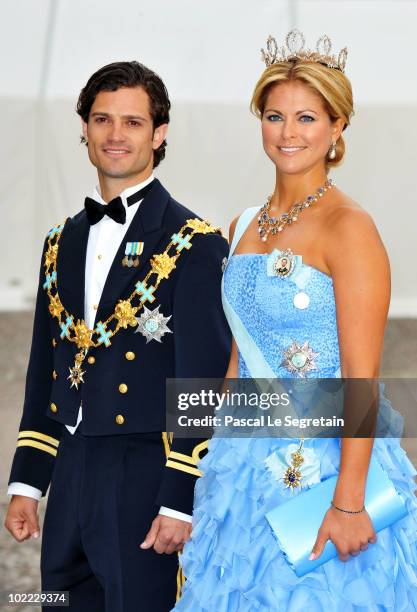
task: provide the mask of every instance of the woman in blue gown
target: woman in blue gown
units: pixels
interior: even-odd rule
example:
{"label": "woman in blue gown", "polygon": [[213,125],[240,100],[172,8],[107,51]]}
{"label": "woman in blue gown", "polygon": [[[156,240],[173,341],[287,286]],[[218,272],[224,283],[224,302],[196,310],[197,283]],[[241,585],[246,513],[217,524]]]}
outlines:
{"label": "woman in blue gown", "polygon": [[[327,38],[321,39],[314,54],[305,50],[303,36],[294,30],[286,39],[288,48],[279,50],[272,38],[264,55],[267,66],[254,91],[252,108],[261,121],[264,150],[276,167],[276,186],[266,206],[247,209],[231,226],[231,250],[223,281],[223,304],[235,339],[227,377],[378,378],[390,290],[390,273],[386,252],[369,214],[328,181],[328,170],[342,160],[345,150],[342,134],[353,112],[351,85],[344,73],[346,51],[331,57]],[[397,439],[305,439],[301,488],[286,488],[284,477],[297,441],[285,438],[227,438],[214,436],[199,466],[204,475],[196,484],[192,539],[185,546],[182,562],[187,581],[174,611],[229,612],[409,611],[417,609],[417,526],[414,469]],[[299,578],[287,562],[264,515],[312,484],[338,474],[333,501],[341,510],[330,507],[325,515],[311,555],[318,558],[328,538],[336,545],[338,556]],[[406,504],[408,515],[376,534],[367,511],[362,511],[367,472],[371,455],[380,463]]]}

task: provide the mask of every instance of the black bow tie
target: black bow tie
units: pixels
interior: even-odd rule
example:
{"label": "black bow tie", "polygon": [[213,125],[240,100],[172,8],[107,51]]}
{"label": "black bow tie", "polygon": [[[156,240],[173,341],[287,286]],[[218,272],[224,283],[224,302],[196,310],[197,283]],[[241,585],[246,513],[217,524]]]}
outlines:
{"label": "black bow tie", "polygon": [[85,202],[85,208],[88,220],[91,225],[98,223],[104,216],[106,214],[116,222],[122,224],[124,224],[126,220],[126,210],[123,204],[122,200],[119,196],[111,200],[106,206],[89,197],[86,197]]}
{"label": "black bow tie", "polygon": [[[116,222],[122,224],[126,223],[126,210],[124,205],[120,196],[118,196],[105,205],[102,204],[89,197],[85,197],[85,207],[87,218],[90,224],[93,225],[99,222],[104,216],[106,214]],[[127,206],[131,206],[143,198],[148,191],[152,188],[154,181],[153,181],[127,198]]]}

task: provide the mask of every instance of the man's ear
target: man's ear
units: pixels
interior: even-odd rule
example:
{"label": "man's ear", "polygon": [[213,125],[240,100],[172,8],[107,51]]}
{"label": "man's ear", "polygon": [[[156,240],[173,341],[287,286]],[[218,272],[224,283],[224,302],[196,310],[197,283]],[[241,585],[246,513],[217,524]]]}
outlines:
{"label": "man's ear", "polygon": [[165,139],[167,134],[168,128],[168,124],[163,124],[155,128],[153,136],[153,143],[152,145],[154,150],[158,149]]}
{"label": "man's ear", "polygon": [[81,121],[82,133],[84,138],[88,143],[88,125],[82,118]]}

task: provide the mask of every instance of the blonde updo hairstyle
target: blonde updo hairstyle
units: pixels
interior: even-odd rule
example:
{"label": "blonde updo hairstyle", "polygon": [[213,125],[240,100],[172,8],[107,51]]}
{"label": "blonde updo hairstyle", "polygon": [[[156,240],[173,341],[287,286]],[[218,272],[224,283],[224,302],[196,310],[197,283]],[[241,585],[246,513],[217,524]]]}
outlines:
{"label": "blonde updo hairstyle", "polygon": [[[339,118],[343,118],[344,122],[343,131],[347,127],[354,112],[353,107],[353,98],[351,85],[349,80],[340,70],[328,67],[319,63],[304,61],[298,59],[294,61],[280,62],[268,66],[264,71],[255,87],[250,107],[252,111],[258,118],[262,119],[268,95],[272,88],[282,83],[297,81],[307,85],[312,91],[320,96],[332,122]],[[334,159],[326,158],[326,166],[330,168],[339,165],[344,157],[345,149],[345,142],[341,135],[336,144],[336,155]]]}

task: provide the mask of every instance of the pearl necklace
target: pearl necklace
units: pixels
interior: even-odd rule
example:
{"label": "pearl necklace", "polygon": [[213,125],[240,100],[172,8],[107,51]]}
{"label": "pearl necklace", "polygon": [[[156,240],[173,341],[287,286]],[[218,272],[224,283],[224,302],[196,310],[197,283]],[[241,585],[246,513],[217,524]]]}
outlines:
{"label": "pearl necklace", "polygon": [[289,225],[297,220],[300,213],[305,209],[313,205],[330,189],[336,185],[332,179],[328,179],[322,187],[319,187],[313,195],[309,195],[303,202],[298,202],[292,205],[288,212],[283,214],[278,217],[270,217],[269,212],[272,195],[268,197],[267,201],[262,207],[259,213],[258,220],[258,230],[262,241],[266,242],[269,233],[276,234],[283,231],[287,225]]}

